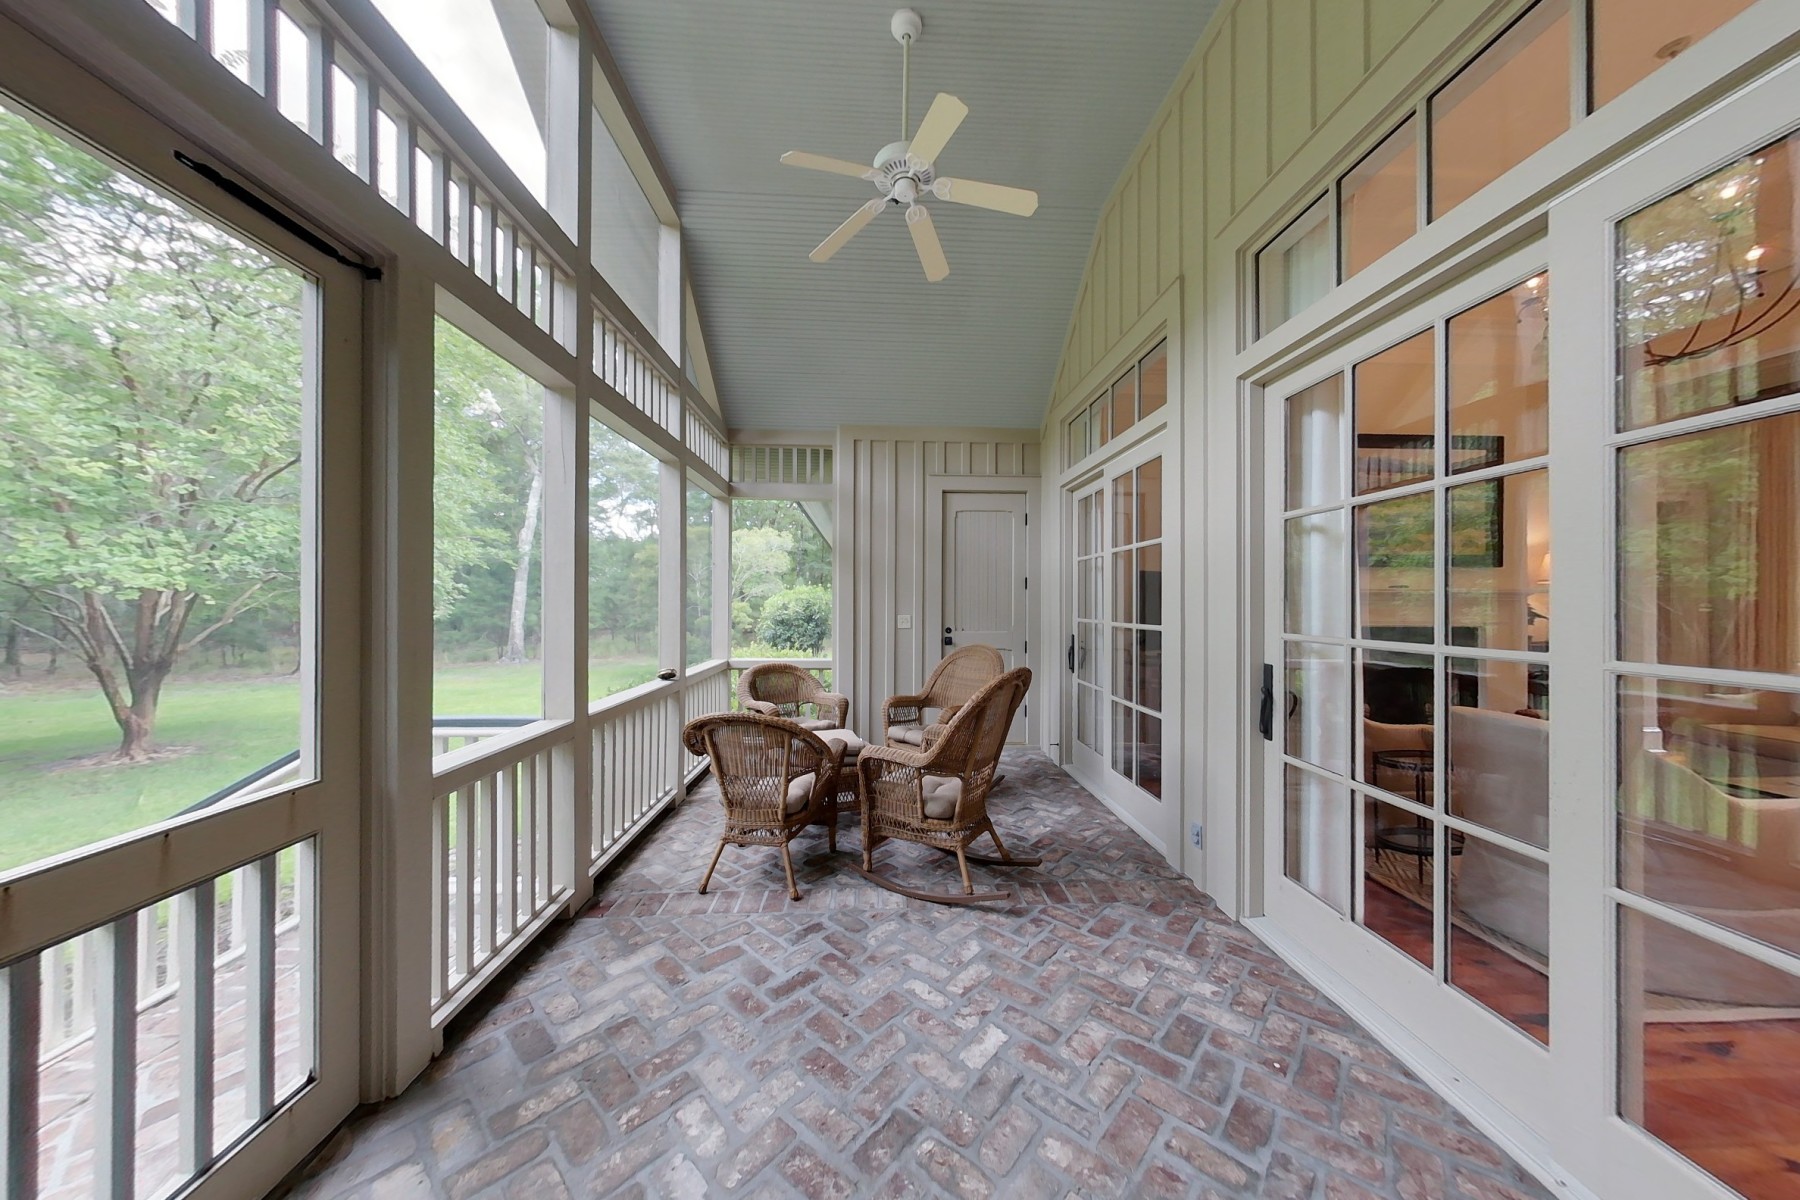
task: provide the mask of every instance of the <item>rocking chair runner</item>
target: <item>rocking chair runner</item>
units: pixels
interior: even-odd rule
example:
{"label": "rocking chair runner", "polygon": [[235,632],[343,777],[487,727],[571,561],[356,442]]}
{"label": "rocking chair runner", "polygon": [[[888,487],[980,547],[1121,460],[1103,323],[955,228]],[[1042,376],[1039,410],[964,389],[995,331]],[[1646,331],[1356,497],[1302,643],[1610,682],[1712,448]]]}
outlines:
{"label": "rocking chair runner", "polygon": [[[968,699],[945,726],[933,727],[931,747],[923,752],[891,747],[865,749],[859,761],[862,785],[863,847],[862,875],[876,884],[909,897],[941,903],[967,903],[1011,898],[1011,890],[976,893],[969,873],[968,860],[995,866],[1036,866],[1041,859],[1012,858],[999,837],[987,812],[987,802],[1008,730],[1030,684],[1031,670],[1021,668],[1005,673]],[[926,893],[893,882],[874,873],[873,850],[887,838],[911,841],[956,854],[961,874],[963,895]],[[998,851],[997,859],[968,853],[967,847],[985,833]]]}
{"label": "rocking chair runner", "polygon": [[[765,663],[747,669],[741,675],[736,689],[740,710],[771,716],[785,717],[810,730],[844,728],[848,723],[849,700],[846,696],[826,690],[812,673],[800,667],[782,663]],[[814,711],[810,717],[803,711],[808,705]]]}
{"label": "rocking chair runner", "polygon": [[725,828],[697,891],[705,893],[726,845],[779,847],[791,899],[800,900],[788,845],[808,824],[827,824],[830,849],[835,852],[838,775],[841,753],[789,719],[751,713],[703,716],[685,726],[682,741],[691,754],[710,757],[725,813]]}
{"label": "rocking chair runner", "polygon": [[883,715],[884,739],[887,746],[905,749],[926,747],[929,727],[925,722],[927,710],[942,710],[937,720],[939,726],[952,720],[958,708],[1001,675],[1005,668],[1003,655],[997,649],[982,644],[959,647],[941,660],[918,695],[892,696],[885,702]]}

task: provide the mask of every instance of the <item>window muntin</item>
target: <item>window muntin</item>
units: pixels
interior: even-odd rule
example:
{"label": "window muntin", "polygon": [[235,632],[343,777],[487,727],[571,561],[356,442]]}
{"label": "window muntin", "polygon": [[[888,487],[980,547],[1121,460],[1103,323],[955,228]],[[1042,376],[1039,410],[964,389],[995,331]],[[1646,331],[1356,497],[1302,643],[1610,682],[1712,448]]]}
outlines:
{"label": "window muntin", "polygon": [[1541,0],[1430,99],[1430,214],[1435,221],[1567,130],[1571,120],[1571,19],[1568,0]]}
{"label": "window muntin", "polygon": [[1168,405],[1169,389],[1167,341],[1159,342],[1118,377],[1098,397],[1075,413],[1066,424],[1068,465],[1073,465]]}

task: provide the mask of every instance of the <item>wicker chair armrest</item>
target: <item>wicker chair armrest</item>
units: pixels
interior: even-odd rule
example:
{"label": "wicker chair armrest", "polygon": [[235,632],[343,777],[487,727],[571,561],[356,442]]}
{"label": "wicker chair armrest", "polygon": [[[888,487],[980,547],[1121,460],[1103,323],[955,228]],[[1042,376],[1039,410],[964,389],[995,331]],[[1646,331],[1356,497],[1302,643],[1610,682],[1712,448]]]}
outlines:
{"label": "wicker chair armrest", "polygon": [[779,707],[771,702],[749,699],[740,699],[740,710],[747,712],[770,716],[780,716]]}
{"label": "wicker chair armrest", "polygon": [[922,750],[928,754],[932,751],[948,730],[949,726],[947,722],[941,721],[925,728],[922,735]]}
{"label": "wicker chair armrest", "polygon": [[927,703],[927,696],[902,695],[888,698],[884,703],[883,716],[884,731],[889,726],[920,721]]}
{"label": "wicker chair armrest", "polygon": [[850,703],[848,696],[834,692],[822,691],[815,694],[812,699],[817,709],[823,714],[827,709],[834,710],[832,715],[836,718],[839,728],[847,727]]}

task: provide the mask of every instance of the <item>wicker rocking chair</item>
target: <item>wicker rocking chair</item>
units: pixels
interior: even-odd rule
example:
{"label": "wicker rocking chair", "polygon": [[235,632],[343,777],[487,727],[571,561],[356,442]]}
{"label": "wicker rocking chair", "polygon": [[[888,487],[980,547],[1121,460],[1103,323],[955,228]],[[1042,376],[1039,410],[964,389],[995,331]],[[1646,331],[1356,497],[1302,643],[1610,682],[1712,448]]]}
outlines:
{"label": "wicker rocking chair", "polygon": [[[810,730],[845,728],[848,722],[849,700],[844,695],[827,691],[812,673],[802,668],[784,663],[766,663],[746,669],[741,675],[736,689],[740,710],[771,716],[785,717]],[[813,710],[810,716],[803,710],[809,707]]]}
{"label": "wicker rocking chair", "polygon": [[[942,904],[1011,899],[1011,890],[976,893],[970,876],[968,861],[1004,867],[1037,866],[1042,860],[1011,857],[997,834],[986,807],[1007,732],[1032,679],[1030,669],[1018,668],[999,677],[967,700],[947,725],[931,727],[929,747],[921,751],[891,747],[865,749],[859,760],[862,788],[863,848],[861,874],[875,884],[913,898]],[[873,849],[888,838],[911,841],[956,854],[964,890],[961,895],[921,892],[874,874]],[[998,851],[998,858],[969,854],[966,848],[985,833]]]}
{"label": "wicker rocking chair", "polygon": [[883,715],[884,739],[887,746],[905,749],[919,749],[927,745],[927,733],[933,727],[924,720],[929,710],[941,710],[936,720],[939,725],[950,722],[958,708],[1005,671],[1004,659],[997,649],[984,645],[970,645],[958,648],[943,658],[928,678],[919,695],[892,696],[885,702]]}
{"label": "wicker rocking chair", "polygon": [[827,824],[830,849],[835,852],[837,777],[841,753],[790,720],[751,713],[704,716],[686,725],[682,741],[691,754],[710,757],[725,813],[725,825],[716,850],[697,890],[704,895],[726,845],[779,847],[791,899],[800,900],[788,845],[808,824]]}

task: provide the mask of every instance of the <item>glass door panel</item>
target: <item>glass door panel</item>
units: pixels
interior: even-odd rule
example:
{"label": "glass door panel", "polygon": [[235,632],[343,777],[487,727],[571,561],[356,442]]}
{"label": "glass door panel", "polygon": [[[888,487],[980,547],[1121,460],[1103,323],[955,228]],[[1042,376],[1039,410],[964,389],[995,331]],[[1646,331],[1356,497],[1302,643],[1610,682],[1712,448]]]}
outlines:
{"label": "glass door panel", "polygon": [[1791,1195],[1794,1148],[1800,1144],[1800,768],[1800,388],[1800,287],[1795,254],[1800,134],[1764,146],[1616,222],[1613,249],[1616,431],[1611,452],[1616,481],[1617,668],[1607,692],[1616,730],[1614,910],[1618,941],[1618,1112],[1752,1200]]}

